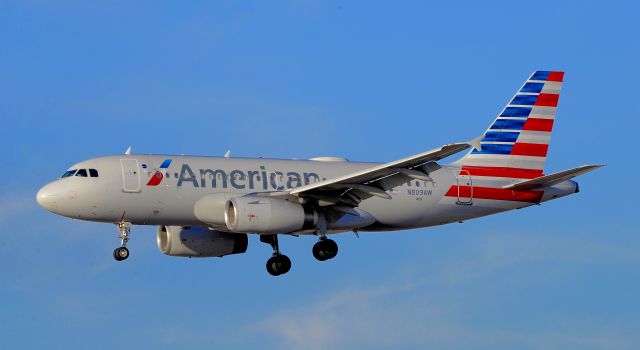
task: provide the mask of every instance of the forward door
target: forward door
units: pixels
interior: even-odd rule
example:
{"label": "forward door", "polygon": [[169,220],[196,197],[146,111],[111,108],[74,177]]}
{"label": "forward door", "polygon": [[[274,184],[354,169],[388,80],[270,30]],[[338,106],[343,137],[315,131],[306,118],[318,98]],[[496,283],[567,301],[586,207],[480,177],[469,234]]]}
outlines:
{"label": "forward door", "polygon": [[138,161],[137,159],[121,159],[121,163],[123,180],[123,192],[133,193],[141,191],[140,176]]}

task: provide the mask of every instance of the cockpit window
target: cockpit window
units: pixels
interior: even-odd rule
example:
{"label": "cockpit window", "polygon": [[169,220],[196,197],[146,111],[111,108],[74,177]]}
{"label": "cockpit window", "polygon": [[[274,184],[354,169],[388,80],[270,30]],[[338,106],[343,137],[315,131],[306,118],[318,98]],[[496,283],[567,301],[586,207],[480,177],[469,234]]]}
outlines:
{"label": "cockpit window", "polygon": [[76,175],[74,176],[83,177],[99,177],[99,172],[95,169],[72,169],[67,171],[60,177],[63,178],[70,177]]}
{"label": "cockpit window", "polygon": [[73,170],[69,170],[64,173],[61,177],[62,178],[73,176],[76,173],[77,169],[71,169]]}

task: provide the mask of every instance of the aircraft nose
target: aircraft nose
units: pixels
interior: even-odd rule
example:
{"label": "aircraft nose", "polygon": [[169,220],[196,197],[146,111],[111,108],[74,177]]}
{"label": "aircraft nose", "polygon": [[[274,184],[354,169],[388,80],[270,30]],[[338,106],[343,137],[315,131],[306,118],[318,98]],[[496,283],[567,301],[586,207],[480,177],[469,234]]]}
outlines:
{"label": "aircraft nose", "polygon": [[39,205],[45,209],[49,211],[55,211],[57,208],[57,201],[59,200],[59,196],[56,190],[54,184],[48,184],[41,188],[36,195],[36,199]]}

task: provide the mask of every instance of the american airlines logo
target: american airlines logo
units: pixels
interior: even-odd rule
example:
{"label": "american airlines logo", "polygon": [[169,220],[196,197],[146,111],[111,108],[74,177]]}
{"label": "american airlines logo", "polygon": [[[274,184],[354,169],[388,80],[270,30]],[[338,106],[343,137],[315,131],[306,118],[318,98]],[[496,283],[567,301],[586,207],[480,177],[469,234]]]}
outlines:
{"label": "american airlines logo", "polygon": [[[159,169],[168,169],[172,161],[171,159],[166,159],[160,166],[158,169],[155,170],[147,184],[147,186],[158,186],[162,181],[164,177],[163,173],[161,170],[157,170]],[[142,167],[146,169],[147,165],[142,163]]]}
{"label": "american airlines logo", "polygon": [[[182,164],[177,180],[177,187],[187,186],[191,186],[195,188],[224,188],[260,190],[264,190],[268,191],[273,190],[281,191],[285,189],[295,188],[315,182],[319,182],[322,178],[317,173],[311,172],[302,172],[278,170],[268,171],[264,166],[260,166],[258,170],[253,170],[233,169],[229,170],[219,169],[198,169],[195,171],[187,164]],[[163,172],[167,170],[171,164],[172,160],[167,159],[157,168],[153,172],[146,186],[157,186],[163,181],[164,177]],[[146,169],[146,163],[141,166]]]}

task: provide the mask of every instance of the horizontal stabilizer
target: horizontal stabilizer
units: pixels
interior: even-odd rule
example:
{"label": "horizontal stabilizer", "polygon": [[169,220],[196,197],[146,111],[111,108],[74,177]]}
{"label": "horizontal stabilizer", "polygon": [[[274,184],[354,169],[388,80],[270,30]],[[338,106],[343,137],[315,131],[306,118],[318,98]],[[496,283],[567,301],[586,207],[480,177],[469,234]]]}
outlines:
{"label": "horizontal stabilizer", "polygon": [[569,180],[579,175],[581,175],[601,167],[605,165],[585,165],[580,167],[575,168],[548,175],[543,176],[533,179],[520,182],[503,187],[504,189],[519,190],[526,190],[530,189],[550,186]]}

